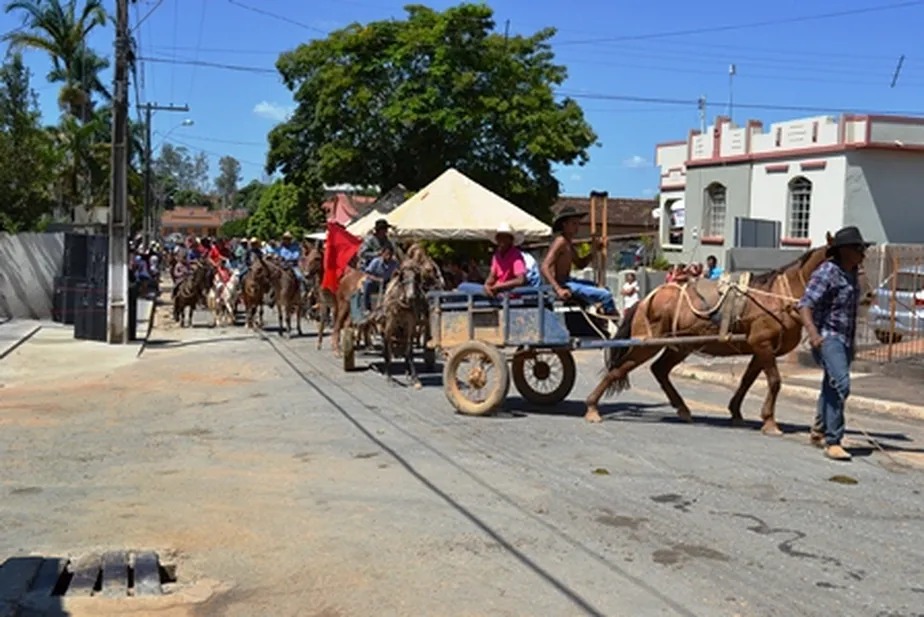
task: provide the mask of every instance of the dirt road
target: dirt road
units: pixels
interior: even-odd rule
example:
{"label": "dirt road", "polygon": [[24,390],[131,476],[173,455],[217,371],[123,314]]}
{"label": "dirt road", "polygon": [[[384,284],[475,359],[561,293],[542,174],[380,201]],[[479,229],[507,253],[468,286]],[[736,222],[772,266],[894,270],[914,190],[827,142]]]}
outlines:
{"label": "dirt road", "polygon": [[[704,384],[680,382],[699,421],[692,426],[677,423],[647,372],[640,372],[631,390],[607,405],[608,421],[597,427],[582,423],[580,400],[598,374],[599,354],[583,355],[573,401],[548,411],[532,409],[514,395],[504,414],[475,419],[452,414],[436,375],[426,375],[424,390],[389,386],[373,371],[344,374],[329,351],[316,352],[312,336],[290,341],[249,336],[241,329],[214,331],[158,332],[171,342],[151,345],[140,360],[97,358],[98,369],[62,359],[53,380],[36,380],[41,354],[55,346],[40,334],[11,356],[18,365],[0,365],[0,445],[5,471],[0,490],[0,558],[21,554],[72,555],[114,548],[149,548],[169,553],[178,566],[178,593],[168,600],[62,600],[71,615],[134,614],[156,609],[158,615],[298,616],[439,615],[917,615],[924,604],[924,499],[919,468],[893,467],[885,456],[866,447],[851,464],[834,464],[808,445],[804,434],[812,409],[803,401],[781,400],[781,416],[792,434],[780,439],[726,426],[726,389]],[[921,425],[858,413],[851,419],[888,445],[901,464],[917,462],[924,434]],[[755,418],[760,405],[749,400],[747,412]]]}

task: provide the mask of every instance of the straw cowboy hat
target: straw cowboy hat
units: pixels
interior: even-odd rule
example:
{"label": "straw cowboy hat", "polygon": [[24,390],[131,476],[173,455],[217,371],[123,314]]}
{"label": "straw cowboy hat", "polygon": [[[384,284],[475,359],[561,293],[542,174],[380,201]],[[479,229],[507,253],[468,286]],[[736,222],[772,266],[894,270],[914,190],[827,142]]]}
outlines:
{"label": "straw cowboy hat", "polygon": [[572,206],[564,206],[556,216],[553,221],[552,227],[555,232],[561,231],[561,226],[566,220],[575,219],[580,219],[585,217],[586,213],[579,212]]}
{"label": "straw cowboy hat", "polygon": [[282,239],[291,239],[293,238],[293,234],[289,231],[285,231],[282,235]]}
{"label": "straw cowboy hat", "polygon": [[250,238],[249,243],[250,244],[260,244],[260,241],[258,237],[254,236]]}
{"label": "straw cowboy hat", "polygon": [[835,233],[828,246],[827,251],[828,257],[833,256],[837,248],[848,246],[859,246],[865,249],[874,244],[864,240],[860,231],[856,226],[849,226],[841,229]]}
{"label": "straw cowboy hat", "polygon": [[507,235],[512,237],[514,246],[517,246],[523,242],[523,235],[521,232],[517,232],[508,222],[501,222],[498,226],[491,239],[495,244],[497,236],[502,235]]}

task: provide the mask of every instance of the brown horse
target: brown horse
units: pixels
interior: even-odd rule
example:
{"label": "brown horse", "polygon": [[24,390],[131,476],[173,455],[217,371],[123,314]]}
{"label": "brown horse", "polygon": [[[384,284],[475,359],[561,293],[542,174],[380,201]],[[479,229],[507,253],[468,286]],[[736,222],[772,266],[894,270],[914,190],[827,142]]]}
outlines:
{"label": "brown horse", "polygon": [[421,385],[413,360],[414,345],[418,342],[421,324],[429,322],[429,309],[426,293],[444,288],[440,269],[426,254],[422,247],[414,246],[408,252],[407,258],[401,265],[387,286],[381,305],[377,312],[381,317],[374,315],[372,321],[381,322],[382,332],[384,364],[386,380],[390,383],[395,383],[391,373],[392,356],[395,352],[403,355],[408,377],[415,388],[419,389]]}
{"label": "brown horse", "polygon": [[189,308],[189,326],[192,326],[193,313],[203,297],[210,290],[216,271],[214,267],[206,261],[200,261],[193,264],[190,274],[183,279],[175,290],[174,297],[174,309],[173,313],[174,319],[182,328],[186,323],[186,309]]}
{"label": "brown horse", "polygon": [[279,334],[291,336],[293,314],[296,314],[296,325],[299,336],[303,334],[301,327],[301,320],[305,311],[305,299],[302,293],[301,285],[292,266],[277,266],[279,270],[278,276],[275,277],[275,297],[279,327]]}
{"label": "brown horse", "polygon": [[[586,421],[601,422],[598,404],[604,393],[627,389],[629,372],[662,353],[650,368],[681,420],[692,421],[691,412],[669,379],[669,372],[694,351],[714,356],[748,355],[752,357],[728,406],[733,425],[742,424],[741,403],[761,371],[767,376],[768,391],[761,413],[763,433],[771,435],[782,434],[775,418],[775,405],[782,382],[775,358],[793,351],[800,344],[802,325],[796,306],[812,273],[826,260],[826,247],[818,247],[807,252],[791,264],[751,279],[748,286],[737,286],[703,279],[682,283],[668,283],[657,288],[627,311],[616,335],[617,339],[658,339],[676,337],[677,342],[668,346],[641,346],[609,349],[607,356],[607,373],[586,400]],[[745,335],[743,342],[684,343],[684,338],[719,335],[719,320],[727,319],[727,334]]]}
{"label": "brown horse", "polygon": [[253,328],[258,321],[261,329],[263,325],[263,309],[265,297],[274,284],[273,274],[275,265],[258,253],[256,259],[243,279],[242,292],[247,317],[246,322],[248,327]]}

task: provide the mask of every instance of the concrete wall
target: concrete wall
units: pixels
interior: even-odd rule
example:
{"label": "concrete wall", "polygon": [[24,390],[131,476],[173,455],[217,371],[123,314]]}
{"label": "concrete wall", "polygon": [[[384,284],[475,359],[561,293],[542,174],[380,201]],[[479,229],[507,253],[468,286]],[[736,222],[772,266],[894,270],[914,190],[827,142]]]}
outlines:
{"label": "concrete wall", "polygon": [[[724,266],[725,249],[732,246],[734,239],[734,218],[750,216],[751,186],[751,167],[749,162],[735,165],[693,168],[687,169],[687,180],[684,200],[685,206],[685,222],[683,250],[679,253],[665,253],[669,260],[675,263],[704,262],[707,256],[712,255],[716,256],[720,266]],[[726,213],[723,245],[700,245],[704,220],[705,189],[714,181],[726,186]]]}
{"label": "concrete wall", "polygon": [[777,161],[760,162],[753,165],[751,191],[752,198],[750,216],[754,218],[780,221],[782,225],[782,236],[784,243],[792,237],[788,212],[789,194],[789,183],[794,179],[801,176],[812,182],[812,190],[809,223],[809,238],[811,247],[825,243],[826,232],[834,233],[843,224],[843,205],[845,201],[845,182],[847,159],[842,153],[828,156],[802,157]]}
{"label": "concrete wall", "polygon": [[842,225],[855,225],[859,227],[867,240],[876,243],[920,243],[924,237],[924,153],[913,154],[908,152],[863,150],[852,152],[847,155],[845,211]]}
{"label": "concrete wall", "polygon": [[64,240],[64,233],[24,233],[13,235],[0,232],[0,318],[51,319],[52,313],[54,278],[61,275],[63,270]]}

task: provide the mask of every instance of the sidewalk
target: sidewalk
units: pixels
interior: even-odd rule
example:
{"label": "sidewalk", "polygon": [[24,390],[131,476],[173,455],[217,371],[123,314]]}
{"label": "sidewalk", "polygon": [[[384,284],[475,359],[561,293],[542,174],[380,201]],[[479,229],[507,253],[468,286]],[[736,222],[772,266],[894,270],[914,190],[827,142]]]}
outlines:
{"label": "sidewalk", "polygon": [[[924,407],[921,403],[920,382],[877,373],[854,370],[852,374],[851,393],[847,406],[871,412],[924,420]],[[675,369],[675,373],[682,377],[712,383],[726,385],[733,388],[737,386],[750,358],[746,357],[732,359],[724,358],[717,359],[692,357]],[[812,400],[817,400],[823,371],[816,367],[810,368],[795,362],[781,362],[779,366],[783,384],[781,394]],[[752,390],[766,390],[765,376],[760,375]]]}
{"label": "sidewalk", "polygon": [[2,359],[11,353],[18,347],[38,332],[43,327],[43,322],[36,320],[10,320],[0,324],[0,359]]}

